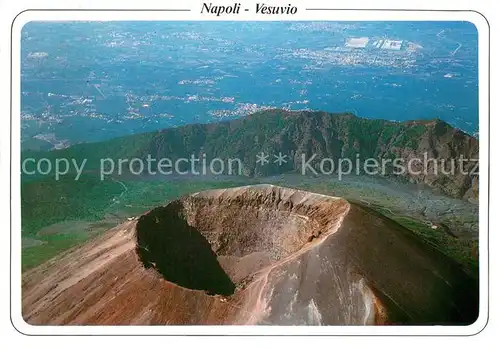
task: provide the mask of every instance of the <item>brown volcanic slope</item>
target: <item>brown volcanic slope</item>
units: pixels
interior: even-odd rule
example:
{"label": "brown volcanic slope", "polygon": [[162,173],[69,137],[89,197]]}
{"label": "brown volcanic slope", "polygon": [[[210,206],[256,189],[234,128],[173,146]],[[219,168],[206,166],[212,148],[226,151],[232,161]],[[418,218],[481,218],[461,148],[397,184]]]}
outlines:
{"label": "brown volcanic slope", "polygon": [[477,282],[468,278],[456,264],[430,246],[424,244],[402,226],[363,207],[349,203],[343,199],[268,185],[259,185],[195,193],[150,211],[138,219],[124,223],[93,240],[24,274],[22,306],[24,319],[31,324],[268,324],[291,325],[376,324],[470,324],[477,318],[478,304]]}

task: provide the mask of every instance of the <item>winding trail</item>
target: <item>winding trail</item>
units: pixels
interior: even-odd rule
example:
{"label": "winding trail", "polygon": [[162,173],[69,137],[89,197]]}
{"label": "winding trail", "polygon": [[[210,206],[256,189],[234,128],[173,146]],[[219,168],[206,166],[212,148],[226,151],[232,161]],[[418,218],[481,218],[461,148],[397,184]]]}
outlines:
{"label": "winding trail", "polygon": [[115,201],[114,199],[113,202],[108,206],[110,207],[118,203],[118,199],[119,201],[127,191],[128,193],[128,188],[123,182],[112,177],[109,177],[112,181],[117,183],[121,185],[123,189],[123,190]]}

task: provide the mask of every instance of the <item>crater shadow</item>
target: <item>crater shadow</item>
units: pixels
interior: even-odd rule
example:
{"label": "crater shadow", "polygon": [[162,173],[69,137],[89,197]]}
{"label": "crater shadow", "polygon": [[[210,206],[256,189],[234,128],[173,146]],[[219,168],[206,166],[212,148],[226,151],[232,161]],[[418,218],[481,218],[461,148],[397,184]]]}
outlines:
{"label": "crater shadow", "polygon": [[146,268],[154,268],[167,280],[185,288],[196,290],[203,290],[209,294],[217,294],[227,296],[233,294],[235,290],[235,286],[218,262],[217,256],[212,250],[210,244],[198,230],[188,224],[184,216],[182,204],[177,200],[164,207],[156,208],[139,219],[136,228],[137,245],[136,250],[141,261]]}

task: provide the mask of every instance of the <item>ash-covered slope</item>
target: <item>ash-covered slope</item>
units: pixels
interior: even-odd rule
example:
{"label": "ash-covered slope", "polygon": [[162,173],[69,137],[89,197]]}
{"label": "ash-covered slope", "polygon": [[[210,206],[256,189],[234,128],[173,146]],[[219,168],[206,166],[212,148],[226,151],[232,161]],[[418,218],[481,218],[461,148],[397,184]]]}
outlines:
{"label": "ash-covered slope", "polygon": [[23,275],[23,316],[29,324],[262,324],[285,325],[408,324],[470,324],[477,318],[478,306],[477,282],[469,278],[457,265],[430,246],[426,245],[401,226],[365,208],[349,203],[343,199],[268,185],[258,185],[196,193],[150,211],[138,219],[126,222],[101,236]]}

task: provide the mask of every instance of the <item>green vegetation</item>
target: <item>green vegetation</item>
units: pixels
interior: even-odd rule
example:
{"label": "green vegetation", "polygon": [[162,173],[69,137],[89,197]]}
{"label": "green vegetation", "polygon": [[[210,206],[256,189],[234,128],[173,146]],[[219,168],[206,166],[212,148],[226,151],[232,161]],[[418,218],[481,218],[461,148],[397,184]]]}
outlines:
{"label": "green vegetation", "polygon": [[[23,158],[32,157],[36,158],[45,157],[51,159],[59,158],[76,159],[80,164],[83,159],[87,160],[85,170],[99,170],[101,159],[131,159],[136,158],[145,159],[149,155],[154,159],[165,157],[173,159],[198,155],[202,148],[208,159],[216,157],[225,159],[237,157],[243,161],[246,167],[254,167],[256,153],[263,151],[281,151],[288,155],[292,151],[300,151],[306,153],[313,151],[321,155],[340,155],[339,149],[343,148],[343,157],[355,158],[358,153],[361,159],[377,157],[382,148],[401,147],[416,148],[422,135],[429,129],[422,124],[406,124],[377,119],[362,119],[349,114],[305,113],[290,113],[279,110],[269,110],[253,114],[249,117],[215,124],[197,124],[122,137],[98,143],[78,144],[66,149],[44,152],[29,151],[22,154]],[[286,165],[284,170],[291,170]]]}
{"label": "green vegetation", "polygon": [[[39,240],[42,244],[23,248],[22,259],[23,270],[29,269],[86,240],[115,226],[129,217],[139,215],[155,207],[165,204],[169,201],[183,195],[203,190],[270,182],[269,178],[241,178],[203,180],[192,178],[169,180],[118,180],[108,179],[102,182],[95,176],[87,175],[82,176],[81,181],[45,179],[39,182],[27,182],[22,185],[22,220],[23,236]],[[279,176],[274,180],[275,184],[332,195],[341,196],[367,205],[402,225],[424,240],[463,265],[472,273],[477,267],[477,260],[473,252],[477,247],[477,241],[454,238],[441,229],[432,229],[427,222],[400,213],[397,208],[402,205],[398,198],[389,195],[376,186],[364,185],[349,182],[327,181],[296,176]]]}
{"label": "green vegetation", "polygon": [[57,181],[47,178],[37,182],[27,182],[22,185],[22,237],[39,240],[42,244],[23,248],[22,255],[22,268],[26,270],[39,264],[74,246],[84,242],[90,238],[115,226],[129,217],[141,214],[157,206],[166,204],[170,200],[189,193],[209,189],[245,185],[245,181],[203,181],[199,180],[151,181],[121,181],[110,179],[100,181],[97,176],[85,175],[78,181],[71,179],[64,179]]}
{"label": "green vegetation", "polygon": [[195,180],[181,179],[179,180],[127,181],[121,182],[128,188],[121,197],[112,205],[107,208],[103,213],[112,214],[123,216],[132,216],[141,214],[148,210],[161,205],[165,205],[169,201],[184,195],[204,190],[231,187],[245,185],[249,181],[235,181]]}
{"label": "green vegetation", "polygon": [[[247,174],[270,175],[294,170],[292,161],[279,168],[271,163],[262,168],[255,165],[255,155],[262,151],[272,154],[283,152],[289,156],[299,153],[316,153],[318,158],[355,157],[359,152],[361,159],[382,155],[389,158],[396,155],[390,152],[391,147],[416,149],[422,136],[429,132],[429,126],[422,123],[405,124],[381,120],[362,119],[349,114],[331,114],[319,112],[287,112],[280,110],[268,110],[240,119],[208,125],[200,124],[123,137],[99,143],[78,144],[66,149],[44,152],[23,152],[21,158],[75,159],[79,165],[86,159],[85,172],[77,182],[73,173],[69,173],[56,182],[53,178],[23,175],[21,193],[22,233],[26,243],[23,253],[23,269],[33,267],[63,251],[84,241],[132,216],[136,216],[182,195],[207,189],[268,182],[270,177],[243,177],[236,179],[165,178],[157,179],[135,178],[129,174],[127,178],[107,178],[101,182],[98,170],[102,159],[145,159],[149,155],[154,159],[165,157],[172,159],[205,153],[208,159],[218,157],[223,159],[238,158],[242,160]],[[307,179],[303,177],[277,176],[275,184],[339,196],[368,205],[395,220],[464,265],[474,266],[475,261],[470,258],[474,242],[454,238],[442,231],[433,229],[414,218],[404,218],[414,201],[400,198],[409,194],[379,190],[372,183],[356,183],[328,181],[321,179]],[[443,123],[438,131],[447,132],[447,125]],[[71,228],[59,223],[72,221]],[[460,225],[460,216],[453,224]],[[418,216],[414,211],[410,216]]]}
{"label": "green vegetation", "polygon": [[46,226],[65,220],[85,220],[94,221],[99,219],[102,213],[112,202],[113,197],[118,196],[123,190],[119,183],[114,182],[110,180],[101,181],[97,178],[89,175],[84,175],[77,181],[71,178],[63,177],[58,181],[50,178],[45,178],[39,181],[24,183],[21,188],[21,204],[22,228],[23,234],[35,234],[40,229]]}
{"label": "green vegetation", "polygon": [[427,224],[414,218],[405,216],[395,216],[386,214],[387,216],[413,232],[425,242],[433,246],[449,257],[458,262],[472,275],[477,276],[478,270],[478,257],[477,252],[478,244],[478,240],[458,238],[449,235],[441,228],[433,229]]}
{"label": "green vegetation", "polygon": [[399,147],[408,147],[412,149],[416,149],[421,136],[423,135],[426,130],[425,126],[421,125],[415,125],[415,126],[404,128],[396,139],[393,145]]}
{"label": "green vegetation", "polygon": [[86,241],[89,237],[89,235],[84,233],[80,234],[65,234],[64,233],[51,236],[47,236],[40,240],[45,241],[45,244],[31,247],[23,248],[22,253],[22,270],[24,271],[40,264],[46,261],[64,251],[68,250],[68,249]]}

